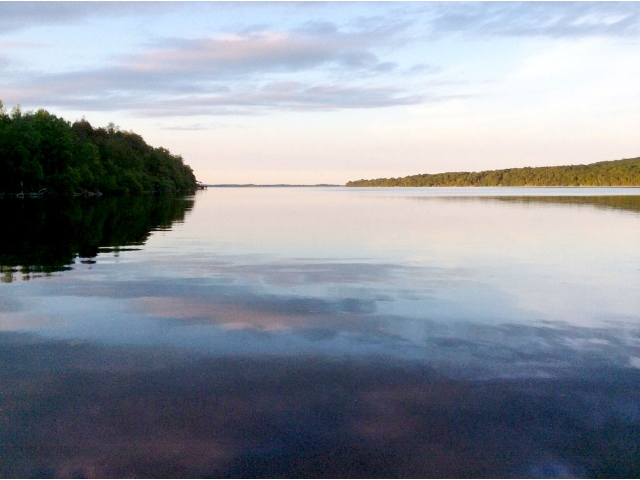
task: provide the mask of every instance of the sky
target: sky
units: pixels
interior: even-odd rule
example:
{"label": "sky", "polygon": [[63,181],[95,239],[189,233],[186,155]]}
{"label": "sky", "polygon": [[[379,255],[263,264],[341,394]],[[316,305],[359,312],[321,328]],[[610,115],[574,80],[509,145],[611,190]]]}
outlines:
{"label": "sky", "polygon": [[513,167],[580,164],[640,156],[640,3],[508,2],[299,2],[139,2],[0,2],[0,97],[7,111],[18,105],[25,111],[43,108],[71,122],[84,118],[97,128],[113,123],[122,130],[138,132],[149,144],[182,156],[204,183],[344,183],[350,180],[452,171],[476,171]]}

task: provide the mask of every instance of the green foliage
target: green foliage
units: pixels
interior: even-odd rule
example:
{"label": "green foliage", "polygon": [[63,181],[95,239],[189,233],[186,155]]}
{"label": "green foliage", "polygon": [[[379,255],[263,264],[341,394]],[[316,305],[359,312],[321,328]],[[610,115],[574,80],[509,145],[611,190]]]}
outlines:
{"label": "green foliage", "polygon": [[399,186],[414,187],[449,186],[640,186],[640,158],[633,158],[614,161],[608,161],[585,165],[556,166],[552,167],[531,167],[475,172],[451,172],[436,174],[423,174],[397,178],[385,178],[351,181],[346,184],[347,187],[395,187]]}
{"label": "green foliage", "polygon": [[36,192],[46,187],[47,195],[68,196],[87,191],[115,195],[150,193],[192,193],[196,188],[196,181],[192,169],[184,163],[182,158],[163,148],[154,148],[146,144],[142,137],[132,132],[123,132],[112,124],[105,128],[94,129],[84,118],[72,124],[44,110],[24,113],[17,107],[7,114],[0,100],[0,193]]}

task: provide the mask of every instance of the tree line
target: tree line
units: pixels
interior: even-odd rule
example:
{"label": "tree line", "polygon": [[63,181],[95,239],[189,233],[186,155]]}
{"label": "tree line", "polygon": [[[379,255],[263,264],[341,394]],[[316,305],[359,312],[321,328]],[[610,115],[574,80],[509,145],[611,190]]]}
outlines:
{"label": "tree line", "polygon": [[134,195],[146,193],[190,193],[196,190],[196,180],[192,170],[179,155],[173,155],[167,149],[150,147],[139,134],[120,130],[111,123],[105,128],[94,128],[84,119],[71,123],[42,109],[35,112],[24,112],[17,106],[8,114],[0,100],[0,195],[44,191],[51,196],[70,196],[89,192],[110,195]]}
{"label": "tree line", "polygon": [[367,180],[363,179],[346,183],[346,187],[427,187],[450,186],[640,186],[640,158],[633,158],[619,160],[598,162],[593,164],[543,167],[530,167],[483,171],[479,172],[450,172],[435,174],[422,174],[396,178],[382,178]]}

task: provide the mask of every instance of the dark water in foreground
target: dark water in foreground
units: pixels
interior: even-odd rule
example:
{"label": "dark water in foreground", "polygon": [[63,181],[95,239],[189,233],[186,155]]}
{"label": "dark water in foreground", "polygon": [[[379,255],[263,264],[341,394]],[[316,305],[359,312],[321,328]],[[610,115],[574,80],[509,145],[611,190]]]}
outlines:
{"label": "dark water in foreground", "polygon": [[188,199],[102,199],[89,203],[54,204],[40,201],[0,202],[3,229],[0,241],[0,477],[640,477],[640,189],[456,189],[228,188],[208,190]]}

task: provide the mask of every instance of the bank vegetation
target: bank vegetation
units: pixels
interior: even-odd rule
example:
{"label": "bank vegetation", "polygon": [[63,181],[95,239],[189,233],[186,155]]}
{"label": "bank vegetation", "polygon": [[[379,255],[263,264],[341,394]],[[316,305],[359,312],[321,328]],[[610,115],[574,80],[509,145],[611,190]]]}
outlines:
{"label": "bank vegetation", "polygon": [[363,179],[346,183],[346,187],[427,187],[478,186],[640,186],[640,157],[613,161],[606,161],[584,165],[512,168],[499,170],[490,170],[478,172],[450,172],[434,174],[421,174],[395,178],[382,178],[367,180]]}
{"label": "bank vegetation", "polygon": [[71,123],[42,109],[35,112],[23,112],[18,106],[7,113],[0,100],[0,196],[47,195],[64,197],[78,195],[134,195],[148,193],[180,194],[193,192],[196,188],[196,180],[192,170],[179,155],[175,155],[163,148],[150,147],[137,133],[120,130],[111,123],[105,128],[95,128],[84,119]]}

